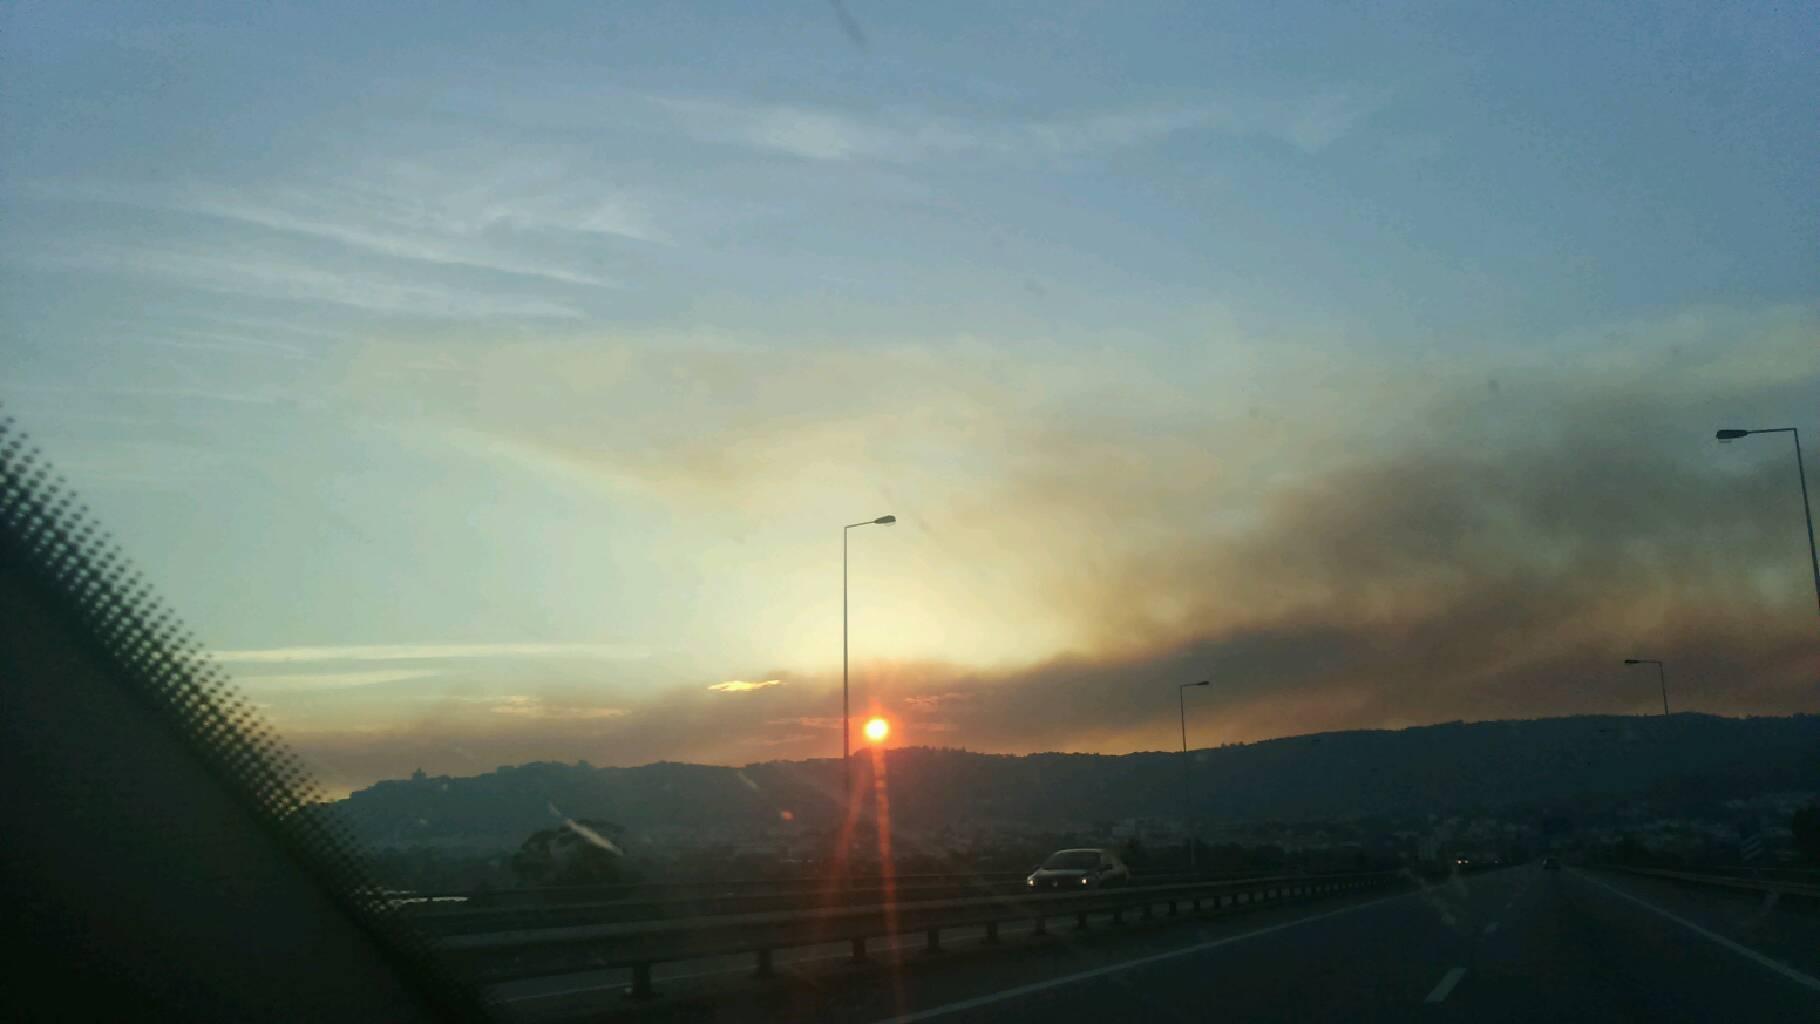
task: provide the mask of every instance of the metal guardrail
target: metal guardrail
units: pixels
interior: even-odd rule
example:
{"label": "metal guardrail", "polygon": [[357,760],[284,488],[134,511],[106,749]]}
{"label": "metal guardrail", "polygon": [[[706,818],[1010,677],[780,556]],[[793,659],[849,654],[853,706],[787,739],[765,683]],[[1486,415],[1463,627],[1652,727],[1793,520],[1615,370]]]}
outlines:
{"label": "metal guardrail", "polygon": [[[846,885],[820,880],[814,885],[788,884],[769,891],[744,883],[730,891],[711,883],[683,885],[681,895],[667,887],[608,900],[513,903],[502,906],[478,906],[471,902],[416,902],[408,904],[412,919],[421,929],[437,934],[506,930],[626,921],[669,919],[838,906],[990,896],[1008,896],[1026,893],[1024,874],[968,876],[909,876],[889,886],[873,878],[850,880]],[[1172,884],[1196,880],[1190,874],[1159,874],[1133,877],[1132,885]],[[1232,875],[1202,878],[1206,881],[1225,881]]]}
{"label": "metal guardrail", "polygon": [[984,926],[986,944],[998,943],[999,924],[1009,921],[1031,921],[1034,934],[1045,934],[1049,920],[1074,916],[1077,928],[1087,928],[1090,914],[1110,914],[1115,923],[1128,911],[1152,918],[1159,907],[1173,917],[1186,905],[1193,912],[1391,885],[1407,876],[1400,871],[1365,874],[1281,877],[1101,889],[1077,893],[1007,895],[849,906],[695,918],[532,929],[443,937],[435,944],[445,955],[489,981],[607,968],[631,968],[634,977],[629,995],[644,999],[654,994],[650,975],[655,964],[726,955],[755,954],[758,976],[770,977],[774,950],[849,941],[855,960],[865,960],[868,939],[920,932],[926,933],[928,950],[938,951],[943,929]]}
{"label": "metal guardrail", "polygon": [[[486,902],[498,905],[551,905],[567,902],[610,902],[626,899],[672,899],[707,894],[732,895],[747,892],[806,891],[827,888],[830,879],[822,876],[792,876],[776,878],[751,878],[727,880],[656,881],[610,883],[572,886],[412,892],[415,897],[438,900],[460,899],[472,903]],[[1023,879],[1026,873],[1008,872],[982,873],[924,873],[895,875],[893,880],[899,885],[956,884],[971,881],[1014,881]],[[841,884],[853,887],[882,887],[886,881],[882,876],[851,876]]]}
{"label": "metal guardrail", "polygon": [[461,904],[414,905],[411,920],[420,929],[436,934],[560,927],[587,924],[680,919],[792,910],[803,911],[831,907],[1023,894],[1027,888],[1022,880],[967,884],[825,889],[817,891],[782,891],[766,893],[713,894],[671,899],[632,899],[607,902],[577,903],[472,909]]}
{"label": "metal guardrail", "polygon": [[[731,896],[746,893],[803,892],[824,891],[832,884],[827,876],[795,876],[782,878],[709,881],[659,881],[550,887],[456,890],[398,891],[422,903],[456,901],[492,907],[548,906],[614,902],[637,899],[650,901],[691,898],[704,895]],[[852,876],[837,881],[837,888],[876,889],[892,884],[903,887],[1022,882],[1028,871],[1013,872],[896,874],[888,880],[882,875]],[[1198,877],[1186,872],[1134,873],[1133,881],[1190,881]],[[1203,872],[1198,880],[1215,881],[1240,876]]]}
{"label": "metal guardrail", "polygon": [[1688,871],[1676,869],[1644,868],[1623,865],[1604,865],[1610,869],[1647,877],[1655,877],[1690,884],[1799,897],[1820,899],[1820,883],[1772,878],[1752,878],[1738,875]]}

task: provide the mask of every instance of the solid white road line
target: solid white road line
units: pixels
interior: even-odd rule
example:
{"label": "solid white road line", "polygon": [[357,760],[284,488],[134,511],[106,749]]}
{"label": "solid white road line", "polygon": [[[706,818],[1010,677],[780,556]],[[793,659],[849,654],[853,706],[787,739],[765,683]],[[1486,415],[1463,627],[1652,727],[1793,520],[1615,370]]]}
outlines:
{"label": "solid white road line", "polygon": [[1820,980],[1774,959],[1764,955],[1618,888],[1602,880],[1573,868],[1574,875],[1599,886],[1620,897],[1672,921],[1809,989],[1820,991]]}
{"label": "solid white road line", "polygon": [[1350,913],[1395,900],[1416,895],[1415,890],[1341,908],[1215,940],[1000,991],[977,997],[881,1020],[875,1024],[909,1024],[972,1009],[1130,970],[1136,968],[1194,954],[1305,924]]}
{"label": "solid white road line", "polygon": [[1466,969],[1462,967],[1454,967],[1447,971],[1426,998],[1425,1003],[1436,1004],[1443,1002],[1466,973]]}

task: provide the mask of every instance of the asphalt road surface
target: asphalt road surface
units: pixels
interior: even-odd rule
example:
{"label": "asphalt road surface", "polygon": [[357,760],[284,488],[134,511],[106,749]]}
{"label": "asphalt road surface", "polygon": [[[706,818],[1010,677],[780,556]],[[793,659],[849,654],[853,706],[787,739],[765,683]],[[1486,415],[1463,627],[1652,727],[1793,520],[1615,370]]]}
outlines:
{"label": "asphalt road surface", "polygon": [[1196,923],[1096,928],[1082,936],[1056,928],[1042,940],[1006,933],[1007,945],[991,951],[972,948],[958,935],[933,957],[909,940],[869,968],[848,967],[831,951],[806,951],[768,984],[749,980],[750,965],[706,965],[675,975],[657,1004],[631,1005],[601,980],[549,979],[503,993],[513,1016],[548,1019],[613,1012],[641,1020],[738,1022],[818,1020],[883,1022],[1084,1021],[1406,1021],[1820,1021],[1820,911],[1601,872],[1547,871],[1528,865],[1389,894],[1275,907]]}

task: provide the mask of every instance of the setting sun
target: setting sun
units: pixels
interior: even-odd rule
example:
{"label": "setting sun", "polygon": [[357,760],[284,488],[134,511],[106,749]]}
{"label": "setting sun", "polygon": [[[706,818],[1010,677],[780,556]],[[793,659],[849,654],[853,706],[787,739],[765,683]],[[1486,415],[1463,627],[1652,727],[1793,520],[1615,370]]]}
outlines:
{"label": "setting sun", "polygon": [[884,718],[874,717],[867,721],[863,731],[867,740],[874,743],[882,742],[889,734],[890,730],[889,724]]}

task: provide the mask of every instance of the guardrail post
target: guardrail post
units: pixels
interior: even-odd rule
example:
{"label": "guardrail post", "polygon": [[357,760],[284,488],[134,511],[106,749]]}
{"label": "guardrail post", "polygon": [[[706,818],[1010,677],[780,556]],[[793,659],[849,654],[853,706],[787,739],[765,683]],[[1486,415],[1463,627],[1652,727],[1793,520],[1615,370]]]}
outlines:
{"label": "guardrail post", "polygon": [[757,954],[756,978],[766,979],[774,976],[773,953],[772,949],[758,949]]}
{"label": "guardrail post", "polygon": [[926,952],[933,954],[941,952],[940,937],[940,928],[930,928],[927,932],[927,937]]}
{"label": "guardrail post", "polygon": [[851,960],[856,963],[861,963],[867,960],[866,938],[862,937],[856,937],[851,940]]}
{"label": "guardrail post", "polygon": [[633,983],[629,994],[630,998],[638,1000],[645,1000],[653,998],[656,994],[652,982],[652,965],[648,963],[640,963],[633,966]]}
{"label": "guardrail post", "polygon": [[1077,914],[1077,930],[1085,930],[1088,926],[1088,916],[1086,912],[1082,911]]}
{"label": "guardrail post", "polygon": [[999,944],[1000,940],[999,933],[999,925],[997,921],[987,922],[984,943],[990,945],[994,945]]}
{"label": "guardrail post", "polygon": [[1115,925],[1121,925],[1123,922],[1122,914],[1123,908],[1115,908],[1111,914],[1111,923]]}
{"label": "guardrail post", "polygon": [[1174,917],[1178,915],[1178,900],[1170,899],[1167,904],[1167,916]]}
{"label": "guardrail post", "polygon": [[1141,918],[1145,920],[1149,920],[1153,919],[1153,905],[1147,901],[1141,906]]}
{"label": "guardrail post", "polygon": [[1040,914],[1034,918],[1034,925],[1032,931],[1032,936],[1046,936],[1048,933],[1046,925],[1046,917]]}

